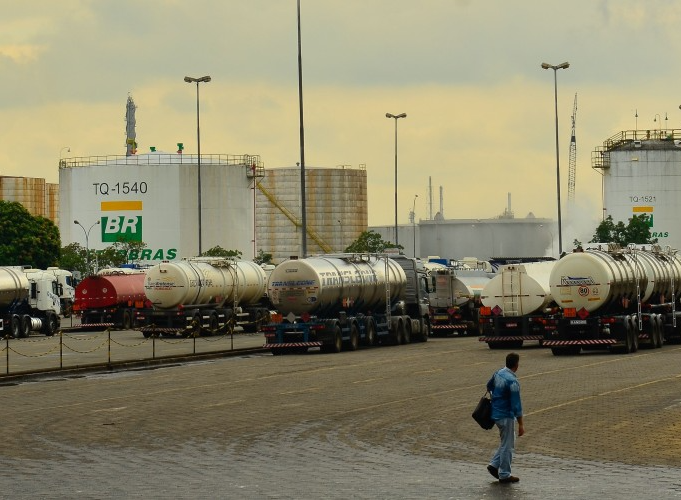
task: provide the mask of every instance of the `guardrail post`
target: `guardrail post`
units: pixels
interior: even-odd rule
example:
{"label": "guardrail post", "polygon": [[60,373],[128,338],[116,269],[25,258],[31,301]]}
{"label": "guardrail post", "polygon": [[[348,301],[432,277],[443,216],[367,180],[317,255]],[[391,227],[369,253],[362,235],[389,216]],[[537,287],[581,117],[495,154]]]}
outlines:
{"label": "guardrail post", "polygon": [[111,365],[111,327],[107,328],[108,336],[108,364]]}
{"label": "guardrail post", "polygon": [[6,345],[6,374],[9,374],[9,335],[5,335]]}
{"label": "guardrail post", "polygon": [[64,368],[63,367],[63,330],[60,329],[59,334],[60,332],[60,343],[59,341],[60,347],[60,353],[59,357],[60,363],[60,369]]}

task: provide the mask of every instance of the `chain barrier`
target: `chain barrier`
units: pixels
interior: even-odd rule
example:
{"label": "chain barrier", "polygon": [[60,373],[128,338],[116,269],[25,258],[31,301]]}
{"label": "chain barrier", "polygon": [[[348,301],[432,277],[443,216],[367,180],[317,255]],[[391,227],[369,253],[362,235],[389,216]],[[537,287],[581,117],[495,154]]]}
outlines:
{"label": "chain barrier", "polygon": [[[237,324],[235,318],[230,318],[224,325],[212,329],[201,328],[195,319],[188,329],[165,329],[156,325],[132,329],[143,335],[139,342],[126,342],[112,337],[110,325],[102,332],[81,332],[59,329],[54,336],[20,338],[16,339],[9,333],[0,332],[0,339],[5,341],[2,349],[5,353],[5,374],[16,373],[30,373],[31,369],[20,369],[19,358],[40,358],[53,355],[58,351],[58,367],[63,370],[64,350],[77,355],[89,355],[104,348],[108,348],[107,363],[111,365],[112,347],[135,350],[152,343],[151,357],[129,357],[136,360],[157,359],[156,342],[160,345],[176,346],[185,345],[190,339],[192,343],[192,350],[178,355],[197,355],[197,340],[206,344],[217,345],[229,338],[231,344],[222,349],[211,348],[201,354],[234,350],[234,337]],[[27,347],[44,342],[57,342],[42,352],[29,352],[20,346]],[[238,324],[244,328],[250,325],[257,326],[266,318],[258,318],[255,322]],[[245,332],[236,334],[250,337],[260,332]],[[85,349],[77,343],[94,343],[98,343]],[[75,366],[86,364],[79,361]],[[11,357],[17,356],[13,363]],[[169,332],[174,338],[169,337]],[[68,358],[73,361],[74,357]]]}

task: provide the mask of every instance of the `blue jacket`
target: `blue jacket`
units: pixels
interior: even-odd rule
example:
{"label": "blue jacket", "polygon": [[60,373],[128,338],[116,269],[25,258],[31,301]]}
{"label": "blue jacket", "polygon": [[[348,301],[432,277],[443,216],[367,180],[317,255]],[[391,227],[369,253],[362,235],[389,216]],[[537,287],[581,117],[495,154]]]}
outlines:
{"label": "blue jacket", "polygon": [[523,417],[520,393],[520,387],[516,375],[511,369],[504,367],[493,374],[493,375],[487,383],[487,389],[491,393],[492,409],[492,419],[496,421],[505,418],[512,418]]}

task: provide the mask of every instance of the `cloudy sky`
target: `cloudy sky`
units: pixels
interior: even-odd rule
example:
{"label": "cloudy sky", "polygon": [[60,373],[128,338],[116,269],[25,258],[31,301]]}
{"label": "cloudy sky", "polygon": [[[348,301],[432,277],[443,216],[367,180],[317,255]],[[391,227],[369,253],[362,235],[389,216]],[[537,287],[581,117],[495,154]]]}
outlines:
{"label": "cloudy sky", "polygon": [[[370,226],[393,224],[394,160],[394,120],[385,118],[386,112],[409,115],[398,122],[400,223],[406,223],[416,194],[416,218],[428,219],[428,184],[432,178],[434,213],[439,210],[439,191],[442,186],[445,218],[489,218],[503,213],[510,192],[515,215],[556,218],[556,163],[553,71],[540,69],[541,62],[557,65],[568,60],[571,68],[558,71],[559,138],[563,202],[567,202],[568,158],[573,101],[578,93],[576,194],[578,210],[571,211],[576,224],[591,232],[601,213],[601,176],[591,168],[591,152],[609,137],[623,130],[680,128],[679,66],[675,52],[681,44],[681,2],[670,0],[301,0],[306,166],[367,165]],[[211,75],[212,81],[201,86],[201,153],[260,155],[267,169],[293,165],[300,160],[299,138],[296,0],[0,0],[0,69],[2,73],[0,175],[26,175],[58,182],[58,159],[64,157],[125,154],[125,104],[129,93],[136,101],[138,152],[148,152],[150,146],[171,153],[183,141],[186,153],[196,153],[196,88],[182,81],[184,76]]]}

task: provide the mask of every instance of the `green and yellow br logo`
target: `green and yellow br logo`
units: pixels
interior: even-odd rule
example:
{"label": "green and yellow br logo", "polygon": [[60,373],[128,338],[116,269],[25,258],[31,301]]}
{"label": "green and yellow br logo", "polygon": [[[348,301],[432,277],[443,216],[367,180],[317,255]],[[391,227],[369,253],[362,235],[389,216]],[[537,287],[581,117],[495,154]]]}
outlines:
{"label": "green and yellow br logo", "polygon": [[107,215],[101,217],[101,230],[102,242],[109,242],[130,241],[139,242],[143,241],[142,236],[142,216],[133,212],[142,212],[142,201],[110,201],[106,202],[101,202],[101,212],[119,212],[115,214]]}

